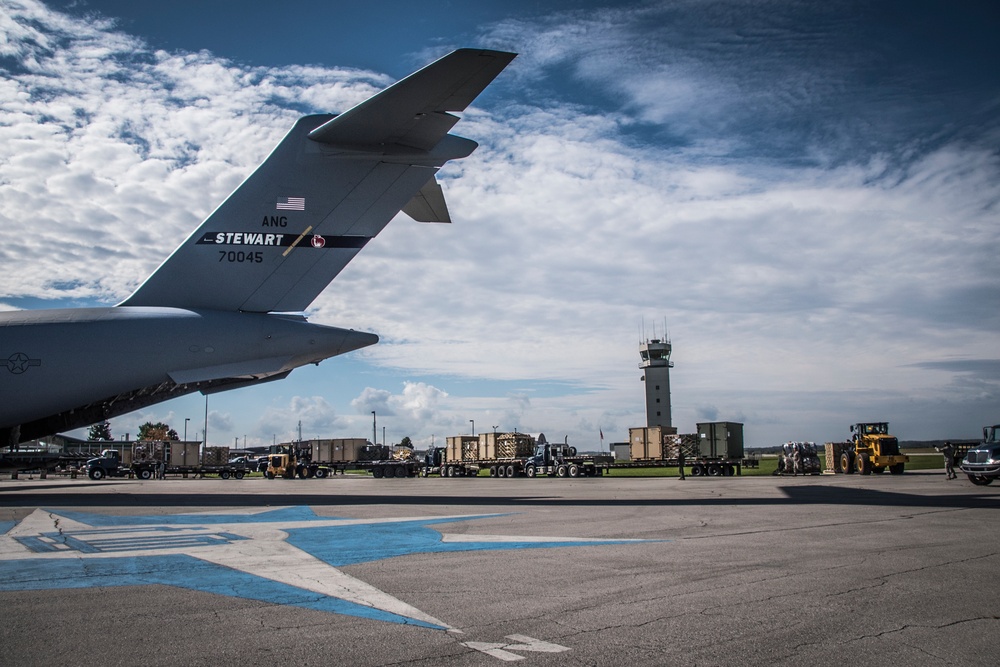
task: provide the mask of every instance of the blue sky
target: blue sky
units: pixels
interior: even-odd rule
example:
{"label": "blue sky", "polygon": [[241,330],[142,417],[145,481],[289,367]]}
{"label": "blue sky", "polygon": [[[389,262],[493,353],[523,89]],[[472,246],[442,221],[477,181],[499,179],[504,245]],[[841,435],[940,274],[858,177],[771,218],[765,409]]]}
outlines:
{"label": "blue sky", "polygon": [[[428,228],[400,216],[352,262],[310,309],[311,321],[377,332],[380,345],[294,372],[288,380],[209,398],[209,444],[264,444],[292,437],[300,420],[305,438],[369,436],[374,409],[390,443],[408,435],[422,445],[471,430],[520,428],[587,448],[627,439],[627,428],[645,423],[637,344],[668,331],[674,345],[673,404],[675,425],[689,433],[700,420],[742,421],[749,446],[842,439],[852,421],[887,420],[902,438],[970,437],[1000,416],[1000,283],[997,279],[1000,118],[1000,12],[993,3],[685,0],[670,2],[284,2],[272,9],[234,2],[48,2],[0,0],[0,256],[0,305],[10,308],[108,304],[125,298],[264,157],[300,113],[337,112],[458,46],[516,50],[520,55],[464,116],[454,132],[480,142],[478,152],[440,172],[455,224]],[[205,400],[196,394],[111,421],[114,434],[133,433],[144,420],[166,421],[193,437],[203,428]]]}

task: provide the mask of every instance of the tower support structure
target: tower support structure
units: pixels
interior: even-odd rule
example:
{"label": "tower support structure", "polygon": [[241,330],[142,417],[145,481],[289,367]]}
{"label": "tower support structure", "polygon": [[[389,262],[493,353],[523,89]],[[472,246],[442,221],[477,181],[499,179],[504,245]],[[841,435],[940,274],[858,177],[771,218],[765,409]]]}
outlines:
{"label": "tower support structure", "polygon": [[641,361],[638,367],[643,370],[642,380],[645,385],[647,427],[661,427],[672,428],[670,385],[669,371],[674,365],[670,358],[672,347],[669,341],[658,339],[652,339],[640,344],[640,355]]}

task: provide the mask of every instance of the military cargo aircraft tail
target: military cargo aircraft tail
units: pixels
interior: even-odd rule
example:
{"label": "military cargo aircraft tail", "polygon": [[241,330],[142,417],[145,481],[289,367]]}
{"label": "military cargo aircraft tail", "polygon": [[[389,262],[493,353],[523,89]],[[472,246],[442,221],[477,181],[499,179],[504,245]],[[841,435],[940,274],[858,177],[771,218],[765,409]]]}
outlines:
{"label": "military cargo aircraft tail", "polygon": [[448,133],[459,119],[449,112],[464,110],[516,55],[497,51],[463,49],[451,53],[339,115],[312,115],[301,118],[271,154],[133,294],[113,308],[0,312],[0,447],[87,425],[195,391],[211,393],[284,378],[295,368],[377,343],[375,334],[308,323],[300,314],[361,249],[401,210],[419,221],[449,222],[449,214],[434,174],[449,160],[469,156],[477,143]]}
{"label": "military cargo aircraft tail", "polygon": [[515,56],[511,53],[465,49],[453,52],[340,115],[303,116],[257,169],[121,306],[163,306],[253,312],[303,312],[348,262],[401,210],[422,221],[451,221],[435,174],[447,160],[468,156],[478,144],[447,133],[459,119],[449,112],[462,111]]}

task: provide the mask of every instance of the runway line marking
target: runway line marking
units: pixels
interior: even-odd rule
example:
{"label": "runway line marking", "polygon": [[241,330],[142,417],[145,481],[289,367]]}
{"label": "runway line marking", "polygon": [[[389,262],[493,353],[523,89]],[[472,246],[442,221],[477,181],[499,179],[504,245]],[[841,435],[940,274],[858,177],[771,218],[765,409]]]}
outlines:
{"label": "runway line marking", "polygon": [[510,651],[553,653],[569,651],[568,647],[522,635],[506,635],[506,638],[518,643],[463,642],[462,645],[504,661],[518,661],[526,658]]}

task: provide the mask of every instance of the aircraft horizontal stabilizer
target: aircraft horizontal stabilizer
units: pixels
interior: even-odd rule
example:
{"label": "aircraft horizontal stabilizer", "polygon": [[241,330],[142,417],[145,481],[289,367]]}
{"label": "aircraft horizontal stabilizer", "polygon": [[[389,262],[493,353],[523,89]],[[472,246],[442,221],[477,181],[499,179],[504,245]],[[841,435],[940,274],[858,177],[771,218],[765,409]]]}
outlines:
{"label": "aircraft horizontal stabilizer", "polygon": [[308,138],[318,142],[355,150],[374,150],[379,152],[392,145],[431,151],[457,122],[458,118],[445,112],[465,110],[475,98],[513,59],[516,54],[496,51],[469,49],[459,49],[405,78],[312,131]]}

